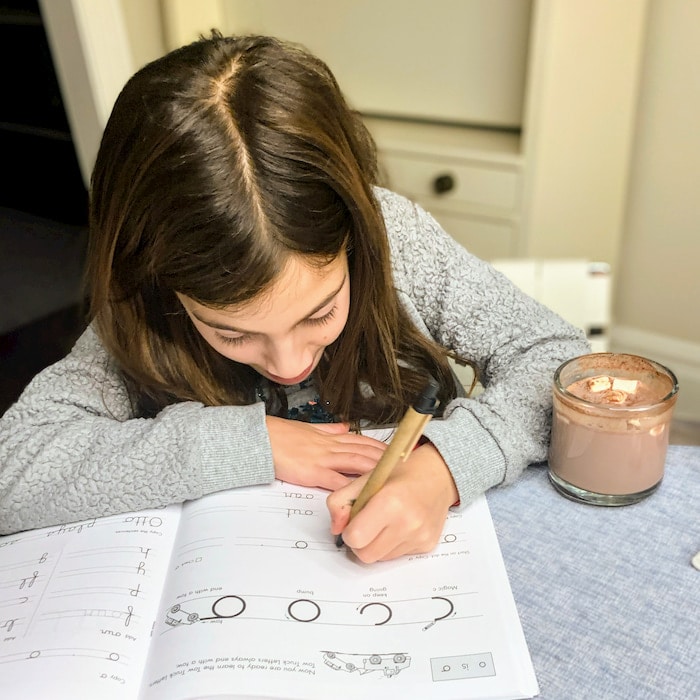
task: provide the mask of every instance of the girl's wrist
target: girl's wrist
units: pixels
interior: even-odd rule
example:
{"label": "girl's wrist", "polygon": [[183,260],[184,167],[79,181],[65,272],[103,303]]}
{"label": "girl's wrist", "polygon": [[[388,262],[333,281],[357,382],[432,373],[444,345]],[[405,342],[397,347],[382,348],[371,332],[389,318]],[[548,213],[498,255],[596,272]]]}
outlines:
{"label": "girl's wrist", "polygon": [[460,504],[460,499],[456,484],[454,480],[447,464],[438,450],[429,440],[422,438],[422,443],[415,450],[417,458],[420,454],[421,469],[427,468],[439,478],[445,489],[445,502],[449,508]]}

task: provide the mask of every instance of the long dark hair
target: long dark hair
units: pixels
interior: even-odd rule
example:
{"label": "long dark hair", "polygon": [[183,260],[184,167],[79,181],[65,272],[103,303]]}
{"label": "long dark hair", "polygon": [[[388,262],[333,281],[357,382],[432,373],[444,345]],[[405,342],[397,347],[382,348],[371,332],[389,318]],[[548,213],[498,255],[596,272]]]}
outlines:
{"label": "long dark hair", "polygon": [[382,215],[371,188],[377,175],[375,147],[357,114],[348,107],[328,66],[298,46],[263,36],[226,37],[215,33],[150,63],[130,79],[117,99],[103,136],[92,177],[87,282],[92,323],[128,382],[138,415],[152,415],[170,403],[192,400],[208,405],[241,405],[255,401],[258,376],[251,368],[224,358],[203,340],[181,307],[176,291],[214,309],[249,301],[270,287],[290,255],[303,255],[321,266],[347,250],[352,299],[347,323],[339,338],[328,348],[315,374],[321,395],[338,419],[386,421],[398,419],[430,374],[441,382],[443,403],[455,394],[444,351],[415,328],[399,303],[393,284],[388,243]]}

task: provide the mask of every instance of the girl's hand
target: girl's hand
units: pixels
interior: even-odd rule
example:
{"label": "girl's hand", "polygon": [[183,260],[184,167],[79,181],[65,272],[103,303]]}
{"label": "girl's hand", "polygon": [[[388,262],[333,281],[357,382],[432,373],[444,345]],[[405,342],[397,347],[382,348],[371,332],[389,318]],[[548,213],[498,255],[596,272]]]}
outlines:
{"label": "girl's hand", "polygon": [[299,485],[335,490],[348,485],[352,481],[347,475],[362,475],[372,470],[386,448],[386,444],[375,439],[349,432],[348,424],[314,424],[268,416],[266,422],[271,444],[275,475],[280,480]]}
{"label": "girl's hand", "polygon": [[397,466],[382,488],[348,524],[351,505],[366,481],[366,477],[357,478],[352,484],[329,495],[327,501],[331,516],[331,530],[334,535],[342,534],[345,543],[361,561],[368,563],[396,558],[406,554],[421,553],[432,550],[439,541],[449,509],[458,499],[458,492],[447,466],[435,447],[430,444],[425,444],[415,449],[407,461]]}

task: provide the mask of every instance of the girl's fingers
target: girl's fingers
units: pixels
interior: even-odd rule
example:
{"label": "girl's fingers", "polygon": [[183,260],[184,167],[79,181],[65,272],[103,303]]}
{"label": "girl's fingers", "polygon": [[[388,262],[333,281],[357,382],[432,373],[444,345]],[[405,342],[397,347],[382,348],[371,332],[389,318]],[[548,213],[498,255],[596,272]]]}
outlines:
{"label": "girl's fingers", "polygon": [[350,511],[354,502],[367,480],[368,476],[364,475],[352,480],[349,484],[335,491],[328,496],[326,500],[331,518],[331,532],[335,535],[340,534],[344,529],[349,521]]}
{"label": "girl's fingers", "polygon": [[364,474],[371,470],[375,467],[381,456],[381,452],[372,451],[370,452],[333,452],[326,455],[321,464],[325,468],[341,472],[341,473],[359,475]]}
{"label": "girl's fingers", "polygon": [[456,500],[458,494],[450,473],[436,449],[428,444],[414,451],[406,462],[400,464],[383,487],[349,523],[349,509],[343,507],[351,494],[353,498],[360,492],[355,485],[342,489],[329,499],[332,521],[333,533],[342,532],[346,545],[352,549],[360,560],[366,563],[432,550],[438,543],[450,505]]}
{"label": "girl's fingers", "polygon": [[336,434],[348,433],[350,428],[349,424],[345,423],[316,423],[312,425],[316,429],[322,432]]}
{"label": "girl's fingers", "polygon": [[318,487],[334,492],[347,486],[351,483],[353,479],[341,472],[325,469],[319,471],[316,481]]}

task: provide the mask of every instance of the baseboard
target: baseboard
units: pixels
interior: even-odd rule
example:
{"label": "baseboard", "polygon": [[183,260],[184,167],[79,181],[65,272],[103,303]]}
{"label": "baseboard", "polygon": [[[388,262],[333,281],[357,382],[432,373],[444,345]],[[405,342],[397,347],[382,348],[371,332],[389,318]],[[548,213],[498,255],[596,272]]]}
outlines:
{"label": "baseboard", "polygon": [[686,421],[700,421],[700,344],[631,327],[613,325],[611,332],[611,351],[632,353],[652,359],[670,368],[677,376],[680,388],[678,400],[674,414],[675,418]]}

